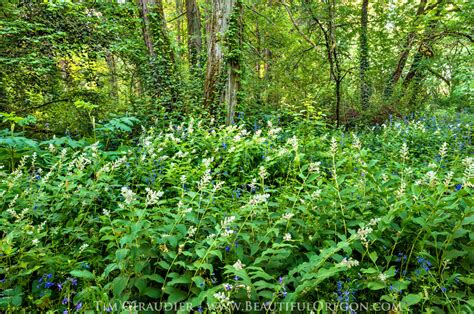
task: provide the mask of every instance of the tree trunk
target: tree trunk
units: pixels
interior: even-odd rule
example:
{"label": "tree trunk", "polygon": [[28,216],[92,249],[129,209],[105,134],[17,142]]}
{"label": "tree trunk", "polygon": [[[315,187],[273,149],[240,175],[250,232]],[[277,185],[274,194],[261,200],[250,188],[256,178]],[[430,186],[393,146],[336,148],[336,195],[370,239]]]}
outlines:
{"label": "tree trunk", "polygon": [[211,13],[208,19],[207,31],[208,35],[207,42],[207,61],[204,88],[204,106],[209,109],[210,115],[215,115],[217,107],[216,107],[220,89],[218,86],[223,77],[224,69],[223,37],[228,29],[229,24],[229,20],[235,0],[212,0],[212,6]]}
{"label": "tree trunk", "polygon": [[188,45],[189,62],[192,68],[200,68],[199,56],[201,52],[202,47],[201,24],[201,17],[198,5],[197,6],[196,0],[186,0],[187,31],[188,37],[187,41]]}
{"label": "tree trunk", "polygon": [[158,16],[159,34],[163,42],[162,49],[164,56],[168,58],[171,64],[170,63],[172,69],[175,63],[175,59],[174,52],[171,46],[171,42],[169,36],[169,32],[166,23],[166,18],[164,12],[162,0],[155,0],[155,4],[154,8]]}
{"label": "tree trunk", "polygon": [[176,9],[176,13],[178,16],[177,20],[176,18],[177,28],[177,38],[178,46],[181,46],[182,21],[180,17],[182,14],[182,4],[181,0],[177,0],[175,1]]}
{"label": "tree trunk", "polygon": [[368,0],[362,0],[361,17],[361,22],[360,45],[360,89],[361,107],[364,112],[369,108],[370,92],[370,88],[367,76],[367,71],[369,67],[368,37]]}
{"label": "tree trunk", "polygon": [[109,78],[111,86],[111,95],[110,95],[113,99],[118,100],[118,86],[116,68],[116,64],[115,59],[112,53],[108,50],[107,50],[105,55],[107,64],[109,69]]}
{"label": "tree trunk", "polygon": [[336,115],[336,124],[339,128],[341,120],[340,122],[341,99],[341,87],[342,79],[339,61],[338,56],[336,36],[336,32],[334,24],[334,10],[335,4],[334,0],[329,0],[327,5],[328,15],[327,41],[328,57],[330,65],[331,76],[335,83],[336,109],[335,107]]}
{"label": "tree trunk", "polygon": [[[400,54],[396,69],[392,74],[385,88],[384,93],[385,98],[389,99],[392,95],[394,86],[396,85],[402,74],[408,58],[410,52],[416,37],[416,32],[412,31],[407,34],[405,44]],[[420,0],[420,2],[417,10],[416,17],[418,17],[425,13],[425,8],[428,0]]]}
{"label": "tree trunk", "polygon": [[153,45],[153,43],[151,35],[149,17],[148,4],[147,0],[139,0],[139,7],[140,17],[142,21],[142,33],[144,41],[148,51],[148,53],[151,59],[155,59],[155,53]]}
{"label": "tree trunk", "polygon": [[240,80],[241,58],[242,37],[243,29],[242,17],[243,15],[243,7],[241,1],[237,0],[234,7],[230,22],[229,21],[230,28],[236,30],[234,38],[228,38],[228,52],[229,56],[228,63],[226,87],[224,91],[224,102],[226,106],[226,124],[229,125],[233,124],[238,98],[238,92],[240,89]]}

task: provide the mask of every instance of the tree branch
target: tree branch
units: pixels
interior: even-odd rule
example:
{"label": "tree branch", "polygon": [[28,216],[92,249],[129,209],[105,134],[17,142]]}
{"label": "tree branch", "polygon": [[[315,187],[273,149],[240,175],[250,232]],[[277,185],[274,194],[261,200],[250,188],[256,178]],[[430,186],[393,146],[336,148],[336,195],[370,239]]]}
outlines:
{"label": "tree branch", "polygon": [[298,25],[295,20],[288,5],[284,1],[281,1],[282,4],[285,8],[292,23],[297,31],[312,47],[316,48],[317,46],[307,35],[303,33]]}
{"label": "tree branch", "polygon": [[37,106],[27,108],[20,111],[18,112],[21,113],[26,112],[34,109],[38,109],[55,103],[62,102],[70,101],[70,99],[61,99],[57,100],[53,100]]}

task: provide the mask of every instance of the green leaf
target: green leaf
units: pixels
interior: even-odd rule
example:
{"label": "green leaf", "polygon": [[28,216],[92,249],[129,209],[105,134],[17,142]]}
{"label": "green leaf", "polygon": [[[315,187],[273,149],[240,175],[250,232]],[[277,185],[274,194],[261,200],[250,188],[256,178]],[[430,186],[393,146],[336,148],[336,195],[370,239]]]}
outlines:
{"label": "green leaf", "polygon": [[177,303],[187,298],[187,293],[183,291],[176,288],[171,287],[167,286],[164,290],[165,293],[169,294],[168,300],[166,300],[170,303]]}
{"label": "green leaf", "polygon": [[125,248],[123,249],[118,249],[115,254],[116,254],[116,257],[118,261],[120,261],[124,259],[128,254],[128,253],[130,250]]}
{"label": "green leaf", "polygon": [[373,252],[369,253],[369,256],[371,260],[372,260],[375,264],[378,258],[378,255],[376,251],[371,251]]}
{"label": "green leaf", "polygon": [[406,296],[401,301],[409,306],[410,306],[414,305],[418,303],[422,300],[422,294],[420,293],[416,294],[410,294]]}
{"label": "green leaf", "polygon": [[92,280],[95,279],[95,275],[89,271],[85,270],[74,270],[70,272],[71,275],[75,277],[84,279],[88,279]]}
{"label": "green leaf", "polygon": [[126,288],[129,280],[129,277],[127,276],[119,276],[114,279],[112,283],[113,294],[115,298],[119,298],[124,289]]}
{"label": "green leaf", "polygon": [[379,290],[385,288],[386,286],[385,284],[379,281],[372,281],[367,284],[367,287],[371,290]]}

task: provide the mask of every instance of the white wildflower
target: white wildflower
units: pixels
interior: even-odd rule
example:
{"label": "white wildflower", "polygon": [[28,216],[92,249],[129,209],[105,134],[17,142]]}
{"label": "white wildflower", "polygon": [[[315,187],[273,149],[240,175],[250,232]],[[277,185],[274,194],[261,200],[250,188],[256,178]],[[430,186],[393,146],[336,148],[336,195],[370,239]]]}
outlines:
{"label": "white wildflower", "polygon": [[102,214],[108,217],[110,216],[110,211],[106,209],[103,209],[102,213],[104,213]]}
{"label": "white wildflower", "polygon": [[56,152],[56,148],[51,142],[48,147],[48,149],[50,152],[50,153],[54,154]]}
{"label": "white wildflower", "polygon": [[195,234],[197,230],[197,228],[193,226],[189,227],[189,228],[187,233],[189,237],[193,237]]}
{"label": "white wildflower", "polygon": [[32,244],[35,245],[39,244],[39,240],[36,238],[32,240]]}
{"label": "white wildflower", "polygon": [[250,200],[249,204],[252,205],[256,205],[258,204],[267,202],[267,201],[270,196],[269,194],[257,194]]}
{"label": "white wildflower", "polygon": [[298,140],[296,136],[293,136],[293,137],[287,140],[287,144],[290,144],[295,152],[298,148]]}
{"label": "white wildflower", "polygon": [[405,141],[402,145],[401,152],[400,150],[401,155],[404,160],[408,159],[408,153],[409,155],[408,147]]}
{"label": "white wildflower", "polygon": [[132,190],[127,187],[122,187],[121,189],[121,193],[122,195],[125,199],[125,203],[129,205],[135,200],[135,197],[136,195]]}
{"label": "white wildflower", "polygon": [[284,241],[288,241],[292,240],[292,237],[290,233],[286,233],[283,238]]}
{"label": "white wildflower", "polygon": [[184,213],[182,214],[187,214],[192,212],[192,208],[190,207],[188,208],[187,208],[182,211]]}
{"label": "white wildflower", "polygon": [[199,183],[198,184],[198,189],[201,190],[205,188],[208,185],[212,178],[210,172],[211,174],[211,170],[207,168],[203,175]]}
{"label": "white wildflower", "polygon": [[448,145],[445,141],[440,148],[439,152],[439,156],[440,154],[441,158],[444,158],[446,156]]}
{"label": "white wildflower", "polygon": [[221,189],[222,187],[225,183],[224,181],[218,181],[214,186],[213,191],[214,189],[214,193],[215,192]]}
{"label": "white wildflower", "polygon": [[385,274],[381,273],[380,273],[378,277],[380,281],[381,280],[383,282],[385,282],[387,280],[387,276]]}
{"label": "white wildflower", "polygon": [[426,173],[425,178],[430,184],[433,184],[434,183],[436,179],[436,174],[438,174],[434,171],[430,171]]}
{"label": "white wildflower", "polygon": [[468,157],[464,159],[463,160],[463,164],[465,167],[465,168],[463,176],[463,183],[466,187],[470,187],[473,188],[474,186],[474,184],[471,182],[474,177],[474,158],[472,157]]}
{"label": "white wildflower", "polygon": [[396,194],[398,197],[402,197],[404,195],[406,187],[406,182],[402,181],[400,187],[397,191]]}
{"label": "white wildflower", "polygon": [[187,152],[183,153],[182,151],[178,151],[175,155],[176,158],[182,158],[186,157],[189,153]]}
{"label": "white wildflower", "polygon": [[256,188],[257,182],[258,181],[254,178],[250,184],[248,185],[251,189],[253,192]]}
{"label": "white wildflower", "polygon": [[362,243],[367,247],[368,247],[368,242],[367,237],[371,232],[372,234],[373,229],[371,227],[367,226],[363,228],[360,228],[357,232],[357,238],[361,240]]}
{"label": "white wildflower", "polygon": [[320,172],[320,168],[321,162],[313,162],[309,164],[308,171],[311,173],[318,173]]}
{"label": "white wildflower", "polygon": [[286,214],[282,215],[282,219],[287,220],[291,220],[291,218],[295,215],[292,213],[284,213]]}
{"label": "white wildflower", "polygon": [[321,189],[317,189],[319,190],[315,190],[311,195],[312,198],[316,199],[320,198],[322,190],[321,192]]}
{"label": "white wildflower", "polygon": [[259,176],[263,179],[265,179],[268,175],[268,174],[264,166],[260,166],[259,171]]}
{"label": "white wildflower", "polygon": [[236,220],[236,217],[234,216],[228,216],[230,217],[225,217],[224,220],[221,221],[221,224],[222,228],[226,228],[227,227]]}
{"label": "white wildflower", "polygon": [[343,259],[339,264],[339,265],[344,266],[348,268],[353,268],[351,267],[357,266],[359,265],[359,261],[355,260],[351,258],[347,259],[348,258],[343,258]]}
{"label": "white wildflower", "polygon": [[180,178],[180,180],[181,184],[185,184],[187,179],[185,175],[182,175]]}
{"label": "white wildflower", "polygon": [[335,155],[338,149],[338,145],[337,141],[333,136],[331,139],[330,150],[330,152],[334,155]]}
{"label": "white wildflower", "polygon": [[359,139],[355,133],[352,134],[353,138],[353,141],[352,146],[357,149],[360,150],[361,148],[361,143]]}
{"label": "white wildflower", "polygon": [[82,252],[89,247],[89,244],[85,243],[82,245],[81,246],[79,249],[79,252]]}
{"label": "white wildflower", "polygon": [[154,191],[148,187],[145,189],[147,193],[145,204],[146,202],[146,206],[152,205],[157,203],[160,197],[164,196],[164,192],[160,191]]}
{"label": "white wildflower", "polygon": [[454,172],[450,171],[446,174],[446,176],[443,183],[444,183],[445,187],[448,187],[451,181],[454,174]]}
{"label": "white wildflower", "polygon": [[236,263],[233,264],[233,267],[237,270],[241,270],[246,266],[239,260],[237,260]]}
{"label": "white wildflower", "polygon": [[204,163],[205,168],[209,168],[211,163],[214,161],[214,157],[209,157],[211,158],[206,158],[202,160],[203,165]]}
{"label": "white wildflower", "polygon": [[271,128],[268,132],[269,137],[273,138],[276,137],[279,132],[281,132],[282,129],[280,128]]}
{"label": "white wildflower", "polygon": [[218,292],[213,294],[214,298],[216,298],[222,305],[226,306],[230,304],[231,302],[229,297],[227,296],[222,292]]}
{"label": "white wildflower", "polygon": [[222,234],[222,237],[228,237],[233,234],[234,234],[235,231],[229,228],[226,228]]}

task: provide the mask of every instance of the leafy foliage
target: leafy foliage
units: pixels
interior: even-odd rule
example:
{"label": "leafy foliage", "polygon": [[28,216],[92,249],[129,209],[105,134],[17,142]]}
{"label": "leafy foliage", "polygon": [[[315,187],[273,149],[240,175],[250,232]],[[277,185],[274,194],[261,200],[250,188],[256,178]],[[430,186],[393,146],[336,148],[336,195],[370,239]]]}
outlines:
{"label": "leafy foliage", "polygon": [[[96,301],[112,309],[126,300],[186,302],[196,310],[225,309],[248,300],[268,305],[298,301],[342,304],[346,302],[390,302],[397,310],[466,312],[472,303],[472,226],[474,222],[472,197],[473,165],[470,127],[464,123],[423,118],[418,120],[391,120],[379,128],[351,133],[327,130],[323,123],[303,121],[283,129],[270,120],[248,132],[244,123],[227,127],[202,124],[191,119],[188,123],[170,124],[166,131],[152,128],[144,130],[135,144],[122,145],[113,151],[103,150],[104,142],[70,149],[63,140],[50,141],[48,151],[36,146],[38,154],[23,158],[12,173],[0,172],[1,207],[0,278],[2,310],[96,309]],[[101,131],[127,131],[137,120],[130,118],[118,118],[104,125]]]}

